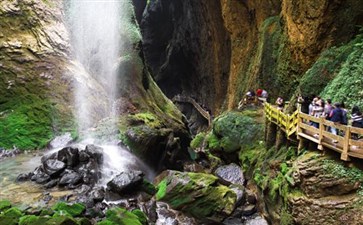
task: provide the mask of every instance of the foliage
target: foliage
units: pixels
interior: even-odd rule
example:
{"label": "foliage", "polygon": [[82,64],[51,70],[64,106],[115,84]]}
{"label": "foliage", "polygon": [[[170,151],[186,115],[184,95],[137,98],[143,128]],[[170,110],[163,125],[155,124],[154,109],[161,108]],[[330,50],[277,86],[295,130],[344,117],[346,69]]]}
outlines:
{"label": "foliage", "polygon": [[339,47],[332,47],[324,51],[317,60],[311,68],[305,73],[301,79],[298,88],[298,90],[302,96],[309,96],[313,94],[319,94],[326,86],[331,80],[335,78],[337,74],[341,69],[344,63],[347,59],[354,49],[354,45],[357,41],[353,41],[346,45]]}
{"label": "foliage", "polygon": [[352,46],[352,50],[353,49],[340,69],[334,80],[329,83],[322,92],[321,96],[325,98],[331,98],[333,102],[345,102],[347,107],[352,107],[353,105],[357,105],[361,108],[363,108],[363,81],[362,77],[363,71],[363,66],[362,62],[363,58],[363,34],[359,34],[353,41],[348,44],[348,46]]}
{"label": "foliage", "polygon": [[344,166],[341,162],[336,162],[335,160],[325,159],[323,162],[323,168],[325,172],[331,174],[337,178],[346,178],[351,182],[353,183],[358,182],[363,182],[363,171],[355,167],[348,167]]}

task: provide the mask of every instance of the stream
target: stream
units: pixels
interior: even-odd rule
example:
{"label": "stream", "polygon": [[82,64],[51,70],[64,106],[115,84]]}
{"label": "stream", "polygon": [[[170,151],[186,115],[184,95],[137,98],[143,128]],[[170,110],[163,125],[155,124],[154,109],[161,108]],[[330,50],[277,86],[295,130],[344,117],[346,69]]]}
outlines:
{"label": "stream", "polygon": [[[15,157],[5,158],[0,161],[0,200],[6,199],[17,205],[42,206],[46,206],[46,201],[43,199],[48,195],[46,190],[42,188],[42,186],[30,181],[24,182],[16,182],[17,176],[21,173],[29,172],[33,171],[36,167],[40,165],[40,160],[41,156],[38,154],[20,154]],[[55,188],[51,190],[52,194],[52,201],[58,199],[71,193],[71,191],[67,190],[60,190]]]}

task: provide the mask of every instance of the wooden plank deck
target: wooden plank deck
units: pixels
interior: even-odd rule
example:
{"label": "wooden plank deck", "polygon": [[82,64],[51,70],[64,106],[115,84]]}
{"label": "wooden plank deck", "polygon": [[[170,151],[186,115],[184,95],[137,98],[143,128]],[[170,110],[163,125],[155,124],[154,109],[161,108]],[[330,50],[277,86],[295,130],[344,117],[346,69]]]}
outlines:
{"label": "wooden plank deck", "polygon": [[[324,118],[318,118],[296,111],[290,115],[284,113],[275,107],[268,103],[264,103],[266,119],[277,125],[280,129],[284,131],[288,137],[295,134],[301,141],[302,138],[318,144],[318,149],[329,149],[341,153],[341,160],[349,160],[349,156],[361,159],[363,159],[363,129],[344,125],[325,120]],[[328,131],[332,126],[338,130],[338,135],[335,135]],[[318,128],[311,126],[309,122],[314,122],[318,124]],[[359,137],[362,139],[356,140],[351,138],[353,133],[355,137]]]}

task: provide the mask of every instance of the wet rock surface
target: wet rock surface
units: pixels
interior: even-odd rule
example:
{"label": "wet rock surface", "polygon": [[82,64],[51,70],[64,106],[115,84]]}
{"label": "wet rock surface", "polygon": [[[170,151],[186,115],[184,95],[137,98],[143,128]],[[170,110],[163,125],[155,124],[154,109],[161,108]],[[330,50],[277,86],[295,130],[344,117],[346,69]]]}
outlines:
{"label": "wet rock surface", "polygon": [[126,171],[121,173],[114,178],[109,182],[107,184],[108,189],[113,192],[121,194],[124,193],[130,192],[137,190],[137,188],[139,188],[142,183],[144,174],[140,171]]}
{"label": "wet rock surface", "polygon": [[232,163],[232,164],[222,166],[217,168],[214,173],[217,177],[221,179],[222,183],[229,185],[230,184],[235,184],[243,186],[244,184],[244,176],[241,167],[236,164]]}
{"label": "wet rock surface", "polygon": [[102,155],[102,148],[91,145],[80,151],[75,147],[66,147],[56,152],[46,155],[41,158],[42,165],[38,167],[30,174],[19,174],[17,181],[26,181],[29,176],[31,180],[41,184],[45,184],[46,189],[58,185],[62,187],[65,186],[72,189],[82,184],[85,184],[93,186],[100,179],[101,169]]}

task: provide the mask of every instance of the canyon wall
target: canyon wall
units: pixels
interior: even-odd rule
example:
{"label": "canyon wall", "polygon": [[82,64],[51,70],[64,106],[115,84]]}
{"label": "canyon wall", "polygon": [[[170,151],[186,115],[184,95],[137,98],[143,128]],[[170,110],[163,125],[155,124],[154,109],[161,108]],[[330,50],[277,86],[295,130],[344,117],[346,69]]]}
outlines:
{"label": "canyon wall", "polygon": [[[314,1],[300,0],[296,1],[278,0],[260,1],[236,0],[204,1],[184,1],[176,0],[170,1],[156,0],[149,3],[146,7],[141,23],[146,61],[151,70],[156,81],[169,98],[177,94],[188,93],[217,112],[221,109],[233,109],[248,89],[265,88],[274,100],[279,94],[286,99],[290,98],[300,84],[300,80],[318,58],[323,51],[333,46],[340,46],[346,44],[359,32],[359,28],[363,23],[363,6],[356,0],[342,1]],[[334,76],[329,74],[325,77],[328,83]],[[319,94],[321,89],[314,93]]]}

